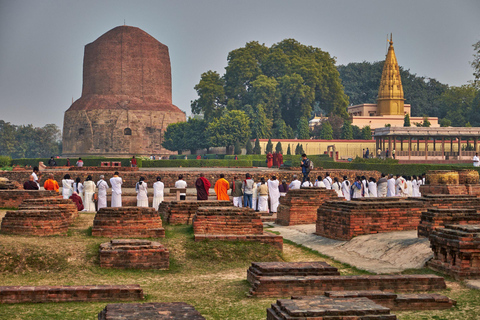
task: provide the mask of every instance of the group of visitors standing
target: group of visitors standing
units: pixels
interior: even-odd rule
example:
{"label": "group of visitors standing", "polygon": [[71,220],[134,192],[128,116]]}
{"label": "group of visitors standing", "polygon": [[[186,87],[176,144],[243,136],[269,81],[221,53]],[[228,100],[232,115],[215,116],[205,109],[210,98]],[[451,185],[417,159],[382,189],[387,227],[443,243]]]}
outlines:
{"label": "group of visitors standing", "polygon": [[274,152],[273,154],[270,152],[268,152],[266,156],[267,167],[270,168],[273,166],[280,168],[283,164],[283,154],[280,152]]}

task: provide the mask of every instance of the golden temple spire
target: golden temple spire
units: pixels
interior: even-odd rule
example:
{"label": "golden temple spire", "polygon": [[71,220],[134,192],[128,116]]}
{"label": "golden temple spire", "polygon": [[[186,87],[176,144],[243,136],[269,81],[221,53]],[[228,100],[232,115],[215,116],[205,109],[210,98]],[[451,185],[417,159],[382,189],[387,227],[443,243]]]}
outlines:
{"label": "golden temple spire", "polygon": [[387,39],[389,46],[384,65],[378,94],[377,105],[377,115],[404,115],[404,95],[401,81],[400,72],[393,46],[392,34],[390,34],[390,40]]}

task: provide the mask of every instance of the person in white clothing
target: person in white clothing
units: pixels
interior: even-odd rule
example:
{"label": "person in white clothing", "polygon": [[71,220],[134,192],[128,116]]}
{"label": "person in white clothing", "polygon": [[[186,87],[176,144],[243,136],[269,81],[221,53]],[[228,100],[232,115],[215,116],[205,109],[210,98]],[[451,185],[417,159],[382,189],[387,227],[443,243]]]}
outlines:
{"label": "person in white clothing", "polygon": [[337,177],[335,177],[332,185],[332,189],[335,190],[338,196],[339,197],[343,197],[342,188],[341,190],[341,185]]}
{"label": "person in white clothing", "polygon": [[39,174],[39,169],[36,165],[33,169],[33,171],[31,175],[32,177],[33,175],[33,180],[38,186],[40,188],[39,180],[40,172]]}
{"label": "person in white clothing", "polygon": [[137,206],[140,207],[148,207],[148,191],[147,184],[144,177],[140,177],[139,182],[138,181],[136,185],[137,199]]}
{"label": "person in white clothing", "polygon": [[122,200],[121,196],[122,192],[121,187],[123,183],[123,181],[118,172],[115,172],[113,177],[110,179],[110,183],[112,187],[111,207],[121,207],[122,205]]}
{"label": "person in white clothing", "polygon": [[479,167],[480,165],[480,157],[479,159],[478,154],[477,152],[473,158],[473,166],[475,167]]}
{"label": "person in white clothing", "polygon": [[382,173],[380,178],[377,183],[377,197],[386,197],[387,193],[387,188],[388,180],[385,174],[383,173]]}
{"label": "person in white clothing", "polygon": [[293,180],[289,185],[289,190],[300,189],[301,185],[301,183],[298,179],[297,175],[295,175],[293,176]]}
{"label": "person in white clothing", "polygon": [[258,186],[258,211],[263,212],[269,212],[268,207],[268,194],[269,190],[264,178],[261,178],[261,181]]}
{"label": "person in white clothing", "polygon": [[412,178],[411,176],[407,176],[406,179],[406,196],[408,197],[412,197],[413,195],[413,189]]}
{"label": "person in white clothing", "polygon": [[313,185],[310,181],[310,178],[308,177],[306,177],[304,182],[303,182],[301,186],[302,188],[309,187],[313,187]]}
{"label": "person in white clothing", "polygon": [[73,185],[73,191],[77,193],[80,197],[82,200],[83,203],[84,201],[84,187],[79,176],[75,179],[75,183]]}
{"label": "person in white clothing", "polygon": [[280,193],[279,190],[279,182],[276,178],[276,176],[272,176],[267,182],[268,190],[270,197],[270,211],[271,213],[275,213],[277,212],[277,208],[279,204]]}
{"label": "person in white clothing", "polygon": [[154,193],[153,203],[152,207],[158,210],[160,204],[163,202],[164,198],[164,184],[165,183],[161,182],[161,177],[159,176],[157,176],[156,181],[153,185]]}
{"label": "person in white clothing", "polygon": [[350,195],[351,189],[351,184],[348,179],[347,176],[344,176],[343,179],[343,181],[341,185],[342,193],[343,195],[346,200],[351,200],[351,193]]}
{"label": "person in white clothing", "polygon": [[327,171],[325,178],[324,177],[323,182],[324,184],[326,189],[330,189],[332,188],[332,184],[333,182],[331,178],[330,177],[329,173]]}
{"label": "person in white clothing", "polygon": [[418,192],[418,197],[421,197],[420,186],[424,184],[423,180],[422,180],[421,176],[418,176],[417,180]]}
{"label": "person in white clothing", "polygon": [[352,184],[351,189],[351,198],[354,199],[362,198],[363,188],[363,187],[360,176],[357,176],[354,183]]}
{"label": "person in white clothing", "polygon": [[63,199],[69,199],[70,197],[73,193],[73,185],[74,181],[71,178],[69,174],[66,174],[63,179],[62,182],[62,193]]}
{"label": "person in white clothing", "polygon": [[95,212],[95,204],[93,198],[96,190],[96,186],[94,182],[92,180],[92,176],[88,175],[85,182],[84,183],[84,198],[83,202],[84,206],[84,211],[91,212]]}
{"label": "person in white clothing", "polygon": [[395,179],[392,174],[389,174],[389,178],[387,182],[387,197],[395,197]]}
{"label": "person in white clothing", "polygon": [[319,175],[316,180],[313,186],[316,187],[325,188],[325,185],[322,180],[324,180],[321,178],[323,177]]}
{"label": "person in white clothing", "polygon": [[369,178],[368,187],[368,191],[369,197],[377,197],[377,184],[375,178],[371,177]]}
{"label": "person in white clothing", "polygon": [[255,182],[253,186],[252,201],[252,208],[256,211],[258,211],[257,208],[258,189],[258,184],[256,183]]}
{"label": "person in white clothing", "polygon": [[365,176],[363,176],[361,177],[362,189],[363,187],[362,192],[362,196],[365,197],[369,197],[369,193],[368,184],[367,180]]}
{"label": "person in white clothing", "polygon": [[418,197],[419,191],[419,187],[417,182],[417,178],[414,174],[412,177],[411,184],[412,182],[412,197]]}
{"label": "person in white clothing", "polygon": [[97,203],[97,210],[101,209],[102,208],[107,207],[107,191],[109,187],[107,182],[104,179],[104,175],[100,175],[100,179],[97,183],[98,192]]}
{"label": "person in white clothing", "polygon": [[[178,179],[175,183],[175,188],[187,188],[187,184],[186,181],[183,180],[183,176],[181,173],[178,177],[179,181]],[[180,193],[180,200],[186,200],[186,193]]]}

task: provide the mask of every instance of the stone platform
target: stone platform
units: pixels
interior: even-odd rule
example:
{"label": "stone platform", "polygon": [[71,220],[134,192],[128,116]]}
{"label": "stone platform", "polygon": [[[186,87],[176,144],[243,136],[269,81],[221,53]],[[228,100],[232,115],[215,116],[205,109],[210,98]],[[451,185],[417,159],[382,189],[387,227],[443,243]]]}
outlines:
{"label": "stone platform", "polygon": [[418,227],[418,237],[424,237],[428,238],[433,231],[438,228],[442,228],[446,225],[455,224],[465,225],[474,224],[480,224],[480,213],[478,213],[476,209],[461,208],[457,208],[441,209],[436,207],[427,209],[427,211],[422,213],[420,223]]}
{"label": "stone platform", "polygon": [[423,203],[419,201],[393,197],[391,198],[365,198],[348,201],[331,200],[324,203],[317,211],[316,231],[315,234],[325,237],[338,240],[349,240],[356,236],[376,233],[397,231],[416,230],[420,220],[421,213],[425,211]]}
{"label": "stone platform", "polygon": [[459,280],[468,279],[476,279],[480,278],[480,224],[475,225],[447,225],[443,228],[439,228],[435,230],[430,234],[429,238],[434,255],[434,258],[427,263],[428,267],[440,272],[445,273]]}
{"label": "stone platform", "polygon": [[34,190],[12,189],[7,190],[0,190],[0,207],[7,208],[18,208],[24,199],[29,199],[49,198],[53,197],[62,198],[58,192],[45,190]]}
{"label": "stone platform", "polygon": [[394,320],[398,318],[394,315],[390,313],[390,309],[382,306],[366,298],[341,298],[319,297],[313,300],[309,299],[280,299],[267,310],[267,320],[346,320]]}
{"label": "stone platform", "polygon": [[303,188],[301,189],[289,190],[285,196],[280,198],[280,204],[277,210],[277,215],[276,224],[286,226],[290,225],[307,224],[315,223],[317,219],[317,209],[327,200],[334,200],[345,199],[343,198],[339,198],[337,194],[334,190],[323,188]]}
{"label": "stone platform", "polygon": [[106,268],[116,268],[123,269],[127,268],[144,269],[169,269],[169,251],[160,243],[146,240],[128,239],[117,239],[100,245],[99,253],[100,259],[100,266]]}
{"label": "stone platform", "polygon": [[89,286],[6,286],[0,287],[0,303],[19,303],[74,302],[112,301],[119,300],[129,301],[144,300],[143,291],[139,285],[111,285]]}
{"label": "stone platform", "polygon": [[253,262],[247,271],[247,280],[252,284],[256,281],[258,281],[260,277],[281,276],[287,275],[296,276],[310,276],[341,275],[336,268],[322,261],[317,261],[315,262]]}
{"label": "stone platform", "polygon": [[198,207],[193,225],[195,241],[199,241],[207,239],[214,240],[239,241],[257,241],[263,243],[270,244],[283,251],[283,237],[274,234],[263,232],[263,224],[259,214],[250,208],[226,207]]}
{"label": "stone platform", "polygon": [[407,199],[409,200],[420,201],[424,206],[426,208],[435,207],[443,209],[452,208],[476,208],[480,206],[480,198],[474,195],[470,195],[434,194],[425,194],[420,197],[412,197]]}
{"label": "stone platform", "polygon": [[109,207],[107,208],[101,208],[96,214],[93,223],[92,236],[115,238],[120,238],[124,237],[131,238],[161,238],[165,237],[165,231],[162,225],[162,221],[158,213],[154,208],[142,207],[125,207],[113,208]]}
{"label": "stone platform", "polygon": [[158,210],[164,221],[168,222],[170,224],[192,224],[192,220],[196,212],[199,207],[226,207],[233,206],[233,203],[230,201],[206,200],[202,201],[198,200],[188,200],[180,201],[174,200],[176,201],[163,201],[160,205]]}
{"label": "stone platform", "polygon": [[21,209],[23,210],[11,211],[7,211],[1,222],[1,233],[8,234],[23,235],[40,236],[63,235],[67,234],[69,222],[61,210],[45,209],[46,210],[28,209]]}
{"label": "stone platform", "polygon": [[181,302],[174,302],[164,303],[156,302],[154,303],[139,303],[117,304],[108,304],[98,315],[98,320],[142,320],[146,319],[153,320],[205,320],[205,318],[191,305]]}
{"label": "stone platform", "polygon": [[32,210],[36,209],[41,210],[60,210],[64,215],[69,222],[69,223],[73,223],[78,216],[78,210],[76,204],[72,201],[68,199],[58,198],[42,198],[38,199],[25,199],[19,206],[19,210]]}

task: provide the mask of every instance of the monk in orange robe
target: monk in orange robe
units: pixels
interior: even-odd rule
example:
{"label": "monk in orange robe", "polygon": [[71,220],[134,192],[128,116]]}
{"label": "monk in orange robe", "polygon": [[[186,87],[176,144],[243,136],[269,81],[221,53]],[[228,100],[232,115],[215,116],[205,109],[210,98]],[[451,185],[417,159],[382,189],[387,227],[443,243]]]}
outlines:
{"label": "monk in orange robe", "polygon": [[53,174],[50,174],[48,179],[45,181],[44,185],[44,189],[46,190],[50,190],[54,191],[59,192],[59,185],[55,179],[54,181],[54,177]]}
{"label": "monk in orange robe", "polygon": [[267,161],[267,167],[270,168],[273,166],[273,156],[271,152],[269,152],[266,157]]}
{"label": "monk in orange robe", "polygon": [[229,182],[224,178],[224,174],[220,174],[220,179],[216,181],[214,188],[215,192],[217,196],[217,200],[230,200],[230,199],[227,192],[229,190],[230,186]]}

